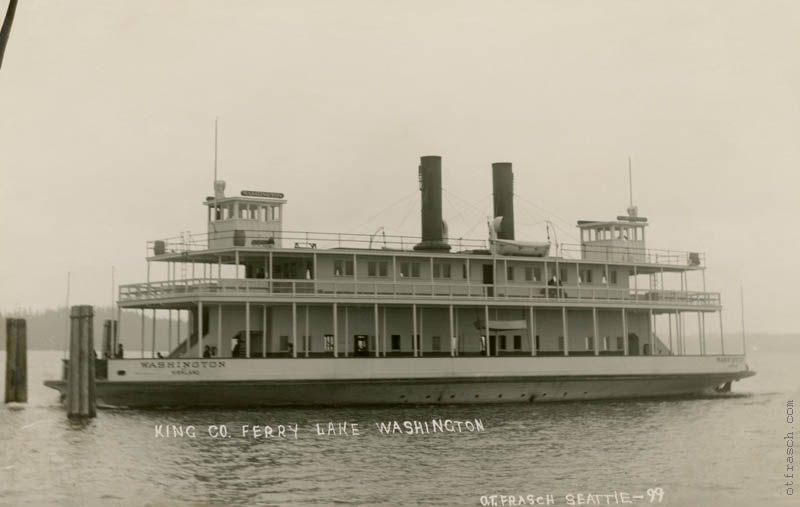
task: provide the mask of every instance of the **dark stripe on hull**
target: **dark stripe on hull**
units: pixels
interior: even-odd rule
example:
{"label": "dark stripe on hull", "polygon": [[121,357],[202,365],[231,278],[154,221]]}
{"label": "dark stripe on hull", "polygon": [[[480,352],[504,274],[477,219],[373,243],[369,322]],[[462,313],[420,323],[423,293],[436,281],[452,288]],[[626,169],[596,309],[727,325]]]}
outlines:
{"label": "dark stripe on hull", "polygon": [[[423,404],[457,404],[535,402],[677,396],[706,393],[728,382],[752,376],[755,372],[744,371],[733,373],[687,375],[640,375],[517,377],[494,378],[299,381],[128,382],[97,381],[96,386],[98,404],[109,406],[138,408],[151,407],[244,407],[267,406],[333,406]],[[65,394],[67,385],[62,381],[45,381],[46,385]]]}

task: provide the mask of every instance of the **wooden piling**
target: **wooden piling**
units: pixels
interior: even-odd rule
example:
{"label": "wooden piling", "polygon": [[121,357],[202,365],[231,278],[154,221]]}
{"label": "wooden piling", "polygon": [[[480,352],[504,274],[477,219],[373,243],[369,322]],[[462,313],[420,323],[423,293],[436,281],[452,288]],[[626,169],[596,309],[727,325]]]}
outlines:
{"label": "wooden piling", "polygon": [[78,305],[71,308],[71,329],[67,403],[67,416],[72,418],[96,417],[95,393],[95,369],[93,335],[93,307],[86,305]]}
{"label": "wooden piling", "polygon": [[27,346],[26,323],[25,319],[9,318],[6,322],[6,368],[5,391],[5,402],[27,402]]}

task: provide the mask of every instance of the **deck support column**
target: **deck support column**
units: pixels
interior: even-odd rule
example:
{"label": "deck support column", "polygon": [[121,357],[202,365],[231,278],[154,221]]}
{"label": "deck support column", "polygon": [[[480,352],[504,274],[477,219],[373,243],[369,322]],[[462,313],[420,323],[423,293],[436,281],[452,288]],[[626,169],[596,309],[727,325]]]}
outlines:
{"label": "deck support column", "polygon": [[267,305],[262,305],[262,357],[265,358],[267,357],[267,328],[268,330],[267,321]]}
{"label": "deck support column", "polygon": [[239,253],[238,249],[235,249],[235,279],[238,280],[239,278]]}
{"label": "deck support column", "polygon": [[531,356],[535,357],[537,352],[536,347],[536,320],[535,309],[531,306],[529,309],[529,329],[531,349]]}
{"label": "deck support column", "polygon": [[598,321],[597,308],[592,308],[593,328],[593,339],[594,355],[599,357],[599,350]]}
{"label": "deck support column", "polygon": [[305,330],[304,347],[305,357],[308,358],[310,352],[309,350],[311,342],[310,332],[309,315],[309,306],[305,304]]}
{"label": "deck support column", "polygon": [[348,357],[349,347],[349,306],[345,306],[344,309],[345,313],[344,326],[344,332],[345,334],[344,339],[344,357]]}
{"label": "deck support column", "polygon": [[[172,348],[172,309],[168,309],[168,353],[171,352]],[[111,356],[113,357],[115,351],[111,351]],[[113,337],[113,328],[111,331]]]}
{"label": "deck support column", "polygon": [[177,316],[176,337],[176,349],[181,343],[181,314],[179,308],[177,311]]}
{"label": "deck support column", "polygon": [[250,304],[248,300],[245,304],[245,355],[246,359],[251,357],[250,331]]}
{"label": "deck support column", "polygon": [[650,345],[650,355],[656,355],[655,342],[655,334],[653,322],[653,312],[651,307],[649,310],[649,329],[650,341],[649,339]]}
{"label": "deck support column", "polygon": [[484,343],[485,353],[486,357],[490,357],[490,348],[489,344],[490,340],[489,331],[490,333],[489,322],[489,309],[488,305],[484,305],[485,323],[485,339]]}
{"label": "deck support column", "polygon": [[[198,316],[197,320],[198,338],[198,353],[197,357],[202,358],[203,350],[203,337],[204,333],[203,326],[203,302],[199,300],[198,305]],[[188,344],[190,347],[190,338]],[[187,347],[187,353],[189,348]]]}
{"label": "deck support column", "polygon": [[459,311],[458,307],[454,308],[455,324],[455,328],[456,344],[455,350],[456,356],[460,356],[460,352],[463,347],[462,343],[462,339],[460,331],[459,320]]}
{"label": "deck support column", "polygon": [[413,357],[417,357],[417,313],[416,304],[412,304],[412,345]]}
{"label": "deck support column", "polygon": [[222,305],[218,303],[217,308],[217,358],[222,352]]}
{"label": "deck support column", "polygon": [[152,325],[151,348],[151,357],[155,359],[156,337],[156,311],[155,307],[152,311]]}
{"label": "deck support column", "polygon": [[567,310],[566,306],[562,306],[562,324],[563,336],[564,356],[569,356],[569,347],[568,343],[569,343],[568,329]]}
{"label": "deck support column", "polygon": [[386,321],[387,307],[384,305],[382,314],[383,314],[382,324],[383,326],[382,339],[382,343],[383,357],[387,357],[387,325]]}
{"label": "deck support column", "polygon": [[376,358],[380,357],[380,335],[379,330],[380,326],[379,315],[379,310],[378,305],[376,302],[374,305],[374,320],[375,342],[375,356]]}
{"label": "deck support column", "polygon": [[719,313],[720,338],[721,348],[721,355],[725,355],[725,349],[724,340],[723,327],[722,310],[720,310]]}
{"label": "deck support column", "polygon": [[449,305],[448,312],[449,310],[449,331],[450,353],[451,357],[455,357],[455,347],[456,341],[454,331],[453,306],[454,305]]}
{"label": "deck support column", "polygon": [[419,308],[419,333],[418,356],[420,357],[424,356],[424,307]]}
{"label": "deck support column", "polygon": [[297,332],[297,305],[295,301],[292,304],[292,357],[295,358],[297,357],[297,338],[296,340]]}
{"label": "deck support column", "polygon": [[675,351],[673,348],[672,325],[672,317],[671,313],[667,312],[668,323],[669,345],[670,355],[675,355]]}
{"label": "deck support column", "polygon": [[333,325],[333,353],[334,357],[338,357],[338,307],[337,303],[333,303],[332,311]]}
{"label": "deck support column", "polygon": [[622,311],[622,318],[623,340],[623,346],[624,356],[628,356],[630,351],[629,351],[628,328],[627,317],[625,308],[622,308],[621,313]]}
{"label": "deck support column", "polygon": [[703,335],[702,321],[701,312],[698,311],[697,314],[698,338],[699,339],[700,355],[705,355],[705,339]]}
{"label": "deck support column", "polygon": [[[121,338],[122,320],[121,322],[122,308],[117,305],[117,319],[114,325],[113,339],[112,358],[116,357],[118,347],[118,343],[121,343]],[[178,310],[178,316],[180,315]]]}

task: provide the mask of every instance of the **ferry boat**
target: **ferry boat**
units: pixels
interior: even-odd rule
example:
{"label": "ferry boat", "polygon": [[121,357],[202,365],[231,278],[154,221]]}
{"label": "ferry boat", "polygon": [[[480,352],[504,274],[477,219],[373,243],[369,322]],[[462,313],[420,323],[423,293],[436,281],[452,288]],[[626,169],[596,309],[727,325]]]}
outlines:
{"label": "ferry boat", "polygon": [[[134,312],[141,313],[141,358],[114,357],[120,338],[108,324],[95,391],[99,405],[128,407],[514,403],[690,395],[729,390],[732,382],[752,375],[743,352],[725,352],[720,294],[706,291],[704,254],[646,249],[647,220],[633,206],[614,220],[584,220],[577,223],[581,244],[551,249],[549,243],[515,239],[513,173],[511,163],[492,163],[494,215],[487,240],[449,240],[442,214],[442,161],[440,156],[423,156],[418,169],[422,203],[421,238],[283,231],[285,196],[278,192],[242,191],[240,195],[226,195],[224,181],[215,181],[214,194],[203,201],[208,223],[207,233],[148,242],[147,281],[119,287],[117,320]],[[169,317],[169,353],[156,353],[156,328],[145,325],[145,315]],[[706,321],[717,317],[720,345],[707,353]],[[156,280],[150,268],[159,263],[167,276]],[[65,394],[66,384],[63,379],[45,382]]]}

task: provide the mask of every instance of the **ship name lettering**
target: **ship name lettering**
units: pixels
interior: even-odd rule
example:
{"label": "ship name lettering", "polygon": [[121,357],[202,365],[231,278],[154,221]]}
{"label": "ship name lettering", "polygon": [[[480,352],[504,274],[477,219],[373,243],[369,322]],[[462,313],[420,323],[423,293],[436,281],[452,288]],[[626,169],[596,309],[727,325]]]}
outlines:
{"label": "ship name lettering", "polygon": [[222,368],[226,368],[226,361],[222,360],[194,360],[190,361],[184,360],[162,360],[158,361],[140,361],[140,367],[147,369],[179,369],[194,368],[192,369]]}

